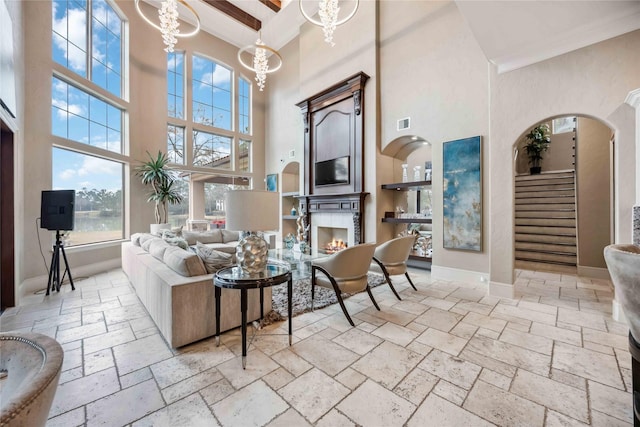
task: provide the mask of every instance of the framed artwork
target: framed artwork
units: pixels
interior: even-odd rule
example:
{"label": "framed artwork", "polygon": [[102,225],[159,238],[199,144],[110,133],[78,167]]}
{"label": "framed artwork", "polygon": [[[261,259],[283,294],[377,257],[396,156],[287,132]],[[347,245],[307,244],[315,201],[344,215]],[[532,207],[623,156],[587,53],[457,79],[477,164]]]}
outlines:
{"label": "framed artwork", "polygon": [[277,174],[268,174],[266,177],[266,187],[267,191],[276,192],[278,191],[278,178]]}
{"label": "framed artwork", "polygon": [[444,142],[443,147],[443,230],[444,248],[482,252],[482,205],[481,136],[464,139]]}

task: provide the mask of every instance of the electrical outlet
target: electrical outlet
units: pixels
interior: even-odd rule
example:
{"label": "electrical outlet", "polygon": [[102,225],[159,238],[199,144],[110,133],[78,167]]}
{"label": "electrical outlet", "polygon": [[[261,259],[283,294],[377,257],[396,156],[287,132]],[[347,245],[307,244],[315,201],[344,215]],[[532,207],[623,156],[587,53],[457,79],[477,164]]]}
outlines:
{"label": "electrical outlet", "polygon": [[295,158],[295,149],[293,149],[289,151],[289,158]]}

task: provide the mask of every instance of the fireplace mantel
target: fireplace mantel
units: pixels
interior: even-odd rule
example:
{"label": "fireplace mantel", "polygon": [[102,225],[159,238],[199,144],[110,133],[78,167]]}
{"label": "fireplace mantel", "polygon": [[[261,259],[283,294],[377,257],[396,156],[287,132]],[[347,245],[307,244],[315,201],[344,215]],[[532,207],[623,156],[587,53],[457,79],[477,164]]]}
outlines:
{"label": "fireplace mantel", "polygon": [[311,216],[315,213],[324,213],[351,214],[353,220],[355,232],[355,240],[359,243],[364,243],[364,235],[362,231],[364,228],[364,200],[369,193],[367,192],[354,192],[356,193],[332,194],[306,195],[298,196],[300,203],[300,210],[306,215],[307,223],[310,224],[312,220]]}

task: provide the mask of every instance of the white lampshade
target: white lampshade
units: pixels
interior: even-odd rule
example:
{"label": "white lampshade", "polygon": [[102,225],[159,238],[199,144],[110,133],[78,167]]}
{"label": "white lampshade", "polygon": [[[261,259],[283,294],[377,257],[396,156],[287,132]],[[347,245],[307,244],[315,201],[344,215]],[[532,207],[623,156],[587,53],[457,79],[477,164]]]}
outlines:
{"label": "white lampshade", "polygon": [[267,231],[279,229],[279,193],[259,190],[229,190],[226,194],[226,228],[230,230],[243,231]]}

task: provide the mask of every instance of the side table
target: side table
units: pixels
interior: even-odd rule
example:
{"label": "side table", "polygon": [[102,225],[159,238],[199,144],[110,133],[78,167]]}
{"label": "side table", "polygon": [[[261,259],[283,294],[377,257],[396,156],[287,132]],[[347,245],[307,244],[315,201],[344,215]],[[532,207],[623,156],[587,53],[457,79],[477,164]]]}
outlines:
{"label": "side table", "polygon": [[246,359],[247,351],[246,347],[247,335],[247,290],[252,289],[260,289],[260,295],[261,307],[260,314],[262,319],[264,315],[263,309],[264,303],[264,288],[288,282],[288,326],[289,344],[291,347],[292,341],[292,296],[293,288],[292,275],[290,269],[286,266],[282,264],[269,263],[264,271],[253,275],[247,273],[239,267],[227,267],[220,270],[214,275],[216,320],[216,345],[219,346],[220,336],[221,288],[240,290],[241,294],[241,314],[242,350],[242,365],[244,370],[246,367]]}

